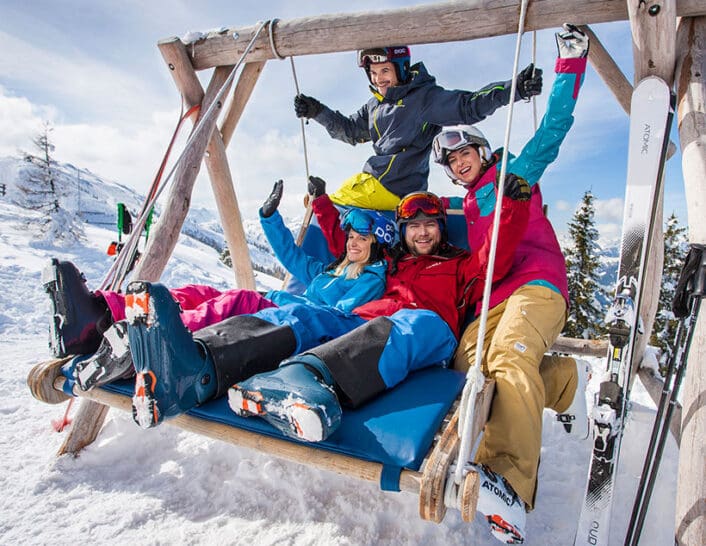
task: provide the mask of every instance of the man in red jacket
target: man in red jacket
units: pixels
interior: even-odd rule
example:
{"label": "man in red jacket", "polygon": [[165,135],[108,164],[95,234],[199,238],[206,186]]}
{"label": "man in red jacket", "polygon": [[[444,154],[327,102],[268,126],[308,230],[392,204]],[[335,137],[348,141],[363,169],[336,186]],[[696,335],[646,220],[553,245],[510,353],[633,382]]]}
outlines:
{"label": "man in red jacket", "polygon": [[[396,218],[400,234],[400,244],[388,255],[387,282],[384,296],[356,308],[353,313],[368,321],[346,334],[287,360],[275,371],[256,375],[228,390],[231,409],[242,415],[260,415],[287,435],[310,441],[322,441],[337,428],[341,411],[339,400],[348,406],[357,407],[399,383],[412,371],[435,364],[446,366],[452,358],[466,313],[482,296],[487,267],[490,239],[474,254],[447,243],[446,214],[443,204],[437,196],[428,192],[415,192],[402,199],[397,209]],[[501,279],[511,266],[516,242],[526,226],[530,188],[525,180],[509,174],[506,179],[493,281]],[[326,195],[320,197],[323,203],[317,203],[317,212],[337,217],[338,212]]]}

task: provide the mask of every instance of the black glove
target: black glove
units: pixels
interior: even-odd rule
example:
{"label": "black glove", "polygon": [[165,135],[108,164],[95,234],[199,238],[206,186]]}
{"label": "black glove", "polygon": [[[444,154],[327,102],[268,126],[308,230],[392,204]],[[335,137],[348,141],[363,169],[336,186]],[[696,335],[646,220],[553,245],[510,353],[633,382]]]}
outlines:
{"label": "black glove", "polygon": [[311,97],[301,94],[294,96],[294,103],[295,113],[298,118],[314,118],[322,111],[323,107],[319,101]]}
{"label": "black glove", "polygon": [[531,196],[531,189],[529,183],[523,178],[511,173],[508,173],[505,178],[504,191],[504,195],[513,200],[520,201],[528,201]]}
{"label": "black glove", "polygon": [[517,75],[517,89],[519,94],[522,99],[527,99],[533,96],[540,94],[542,89],[542,75],[543,71],[539,68],[535,68],[533,62]]}
{"label": "black glove", "polygon": [[307,187],[309,195],[311,195],[314,199],[326,193],[326,182],[321,178],[314,176],[310,176]]}
{"label": "black glove", "polygon": [[260,215],[265,218],[272,216],[279,206],[283,192],[283,180],[279,180],[274,183],[273,190],[264,203],[260,210]]}

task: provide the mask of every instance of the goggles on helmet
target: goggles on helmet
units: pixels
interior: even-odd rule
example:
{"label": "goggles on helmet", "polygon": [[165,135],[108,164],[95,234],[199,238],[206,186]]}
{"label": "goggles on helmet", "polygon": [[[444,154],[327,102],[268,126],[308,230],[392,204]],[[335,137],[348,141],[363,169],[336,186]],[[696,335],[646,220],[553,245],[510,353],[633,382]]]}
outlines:
{"label": "goggles on helmet", "polygon": [[358,233],[364,235],[373,234],[379,244],[386,246],[393,246],[397,235],[395,223],[382,214],[376,211],[355,208],[351,208],[344,213],[341,219],[341,228],[345,230],[352,229]]}
{"label": "goggles on helmet", "polygon": [[440,218],[445,220],[446,216],[446,212],[442,202],[439,197],[429,192],[414,192],[404,197],[397,206],[396,211],[396,219],[398,224],[407,222],[415,218],[420,214],[430,218]]}
{"label": "goggles on helmet", "polygon": [[371,48],[360,50],[358,52],[358,66],[364,68],[373,63],[395,62],[401,59],[409,60],[410,54],[409,48],[406,46],[397,46],[395,47]]}
{"label": "goggles on helmet", "polygon": [[436,163],[445,164],[449,153],[460,149],[469,145],[474,145],[483,148],[489,148],[489,143],[481,134],[474,134],[466,130],[459,128],[450,128],[448,129],[443,129],[434,139],[432,147],[433,158]]}

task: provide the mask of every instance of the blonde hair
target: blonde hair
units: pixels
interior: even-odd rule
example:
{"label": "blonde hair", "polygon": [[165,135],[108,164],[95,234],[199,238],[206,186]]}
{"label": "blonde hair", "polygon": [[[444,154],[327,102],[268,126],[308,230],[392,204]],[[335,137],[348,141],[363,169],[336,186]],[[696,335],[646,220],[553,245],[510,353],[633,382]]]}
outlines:
{"label": "blonde hair", "polygon": [[357,279],[363,271],[363,270],[368,263],[357,263],[351,262],[347,255],[343,260],[335,269],[332,274],[335,276],[341,276],[345,274],[347,279]]}

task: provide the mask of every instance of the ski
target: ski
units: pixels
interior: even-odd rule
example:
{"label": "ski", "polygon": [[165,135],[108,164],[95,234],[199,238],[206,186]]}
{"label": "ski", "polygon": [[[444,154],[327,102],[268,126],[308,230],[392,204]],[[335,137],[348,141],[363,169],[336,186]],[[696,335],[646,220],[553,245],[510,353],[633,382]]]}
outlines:
{"label": "ski", "polygon": [[673,114],[673,99],[669,88],[662,79],[651,76],[640,81],[632,93],[629,133],[627,177],[619,267],[614,297],[606,316],[609,334],[609,345],[605,372],[592,413],[593,446],[586,488],[574,545],[608,546],[615,478],[625,421],[631,376],[633,372],[633,352],[637,333],[642,330],[639,317],[647,251],[660,190],[670,127]]}

